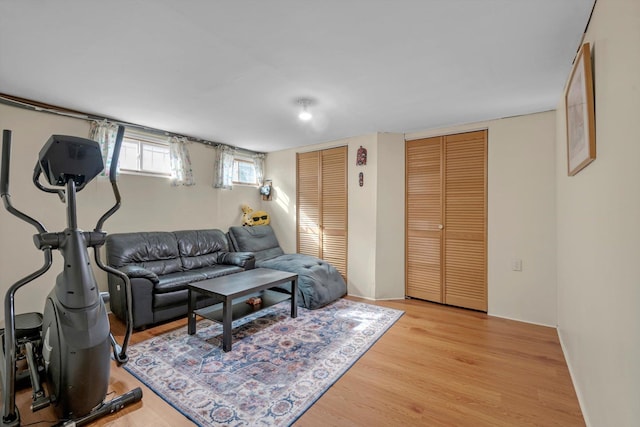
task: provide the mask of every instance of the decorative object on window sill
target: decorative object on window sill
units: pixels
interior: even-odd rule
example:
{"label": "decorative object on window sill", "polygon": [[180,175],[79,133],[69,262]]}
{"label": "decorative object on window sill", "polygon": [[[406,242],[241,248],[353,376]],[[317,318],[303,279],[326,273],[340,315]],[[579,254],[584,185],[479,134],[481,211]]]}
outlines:
{"label": "decorative object on window sill", "polygon": [[270,222],[270,215],[265,211],[255,211],[244,203],[241,207],[243,213],[242,218],[242,226],[251,226],[268,225]]}
{"label": "decorative object on window sill", "polygon": [[594,105],[592,69],[590,50],[590,43],[584,43],[577,54],[573,68],[571,72],[565,95],[565,102],[567,129],[568,176],[573,176],[596,159]]}
{"label": "decorative object on window sill", "polygon": [[357,150],[357,154],[356,165],[359,166],[363,166],[367,164],[367,149],[360,146],[361,147]]}
{"label": "decorative object on window sill", "polygon": [[359,175],[359,186],[362,187],[363,187],[364,183],[364,177],[363,172],[360,172]]}
{"label": "decorative object on window sill", "polygon": [[272,199],[272,180],[265,180],[262,185],[259,189],[263,201],[271,201]]}

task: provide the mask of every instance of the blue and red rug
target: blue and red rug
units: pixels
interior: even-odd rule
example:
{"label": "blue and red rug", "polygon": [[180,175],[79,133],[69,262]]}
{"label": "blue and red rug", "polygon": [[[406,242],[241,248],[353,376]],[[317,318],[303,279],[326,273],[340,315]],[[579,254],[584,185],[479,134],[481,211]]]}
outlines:
{"label": "blue and red rug", "polygon": [[132,346],[129,352],[130,361],[125,368],[165,400],[197,424],[203,426],[217,425],[250,426],[290,425],[298,418],[374,344],[402,315],[403,311],[342,299],[316,311],[298,308],[298,318],[290,319],[290,303],[286,301],[234,323],[232,351],[226,353],[221,350],[222,328],[220,324],[206,320],[199,321],[195,335],[189,336],[184,327]]}

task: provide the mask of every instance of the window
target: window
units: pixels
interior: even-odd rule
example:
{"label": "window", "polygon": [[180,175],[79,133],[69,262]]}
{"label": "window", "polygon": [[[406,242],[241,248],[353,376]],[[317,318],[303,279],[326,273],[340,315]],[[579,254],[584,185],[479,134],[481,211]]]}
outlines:
{"label": "window", "polygon": [[256,185],[257,184],[255,165],[253,160],[248,158],[238,157],[234,157],[233,166],[233,183],[235,184]]}
{"label": "window", "polygon": [[216,146],[216,151],[214,165],[214,188],[227,189],[232,189],[234,184],[250,186],[257,186],[263,183],[264,174],[264,154],[241,150],[221,144]]}
{"label": "window", "polygon": [[136,173],[169,177],[171,175],[170,156],[170,152],[168,138],[155,134],[127,128],[124,135],[119,161],[119,167],[122,172]]}

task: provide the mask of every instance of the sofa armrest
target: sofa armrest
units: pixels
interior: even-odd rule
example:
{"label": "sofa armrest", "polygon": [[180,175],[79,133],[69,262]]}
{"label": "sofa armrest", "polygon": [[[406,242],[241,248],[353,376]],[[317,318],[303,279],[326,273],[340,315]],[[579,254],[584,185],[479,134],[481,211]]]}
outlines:
{"label": "sofa armrest", "polygon": [[[139,328],[154,323],[153,302],[153,293],[155,285],[148,278],[140,277],[130,277],[132,296],[132,310],[133,318],[131,319],[134,328]],[[122,279],[113,275],[109,275],[109,279],[110,309],[115,316],[125,323],[127,317],[126,294],[125,287]]]}
{"label": "sofa armrest", "polygon": [[[131,283],[132,301],[131,299],[133,317],[131,320],[134,328],[139,328],[154,323],[153,310],[153,293],[155,286],[159,281],[158,276],[151,271],[139,266],[133,265],[128,265],[118,268],[118,269],[129,277]],[[127,317],[126,294],[124,283],[121,278],[114,275],[109,275],[110,309],[116,317],[124,322]]]}
{"label": "sofa armrest", "polygon": [[253,252],[219,252],[218,257],[217,264],[235,265],[244,268],[245,270],[249,270],[255,268],[255,257]]}
{"label": "sofa armrest", "polygon": [[130,278],[144,278],[150,280],[154,284],[159,284],[159,279],[157,275],[151,271],[139,266],[133,265],[127,265],[118,269],[126,274]]}

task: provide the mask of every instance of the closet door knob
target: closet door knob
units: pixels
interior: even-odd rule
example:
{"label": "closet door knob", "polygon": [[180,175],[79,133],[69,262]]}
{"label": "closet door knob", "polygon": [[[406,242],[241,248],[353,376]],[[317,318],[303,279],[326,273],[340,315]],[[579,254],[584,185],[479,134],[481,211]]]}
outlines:
{"label": "closet door knob", "polygon": [[439,224],[438,227],[439,230],[441,230],[445,227],[441,224]]}

